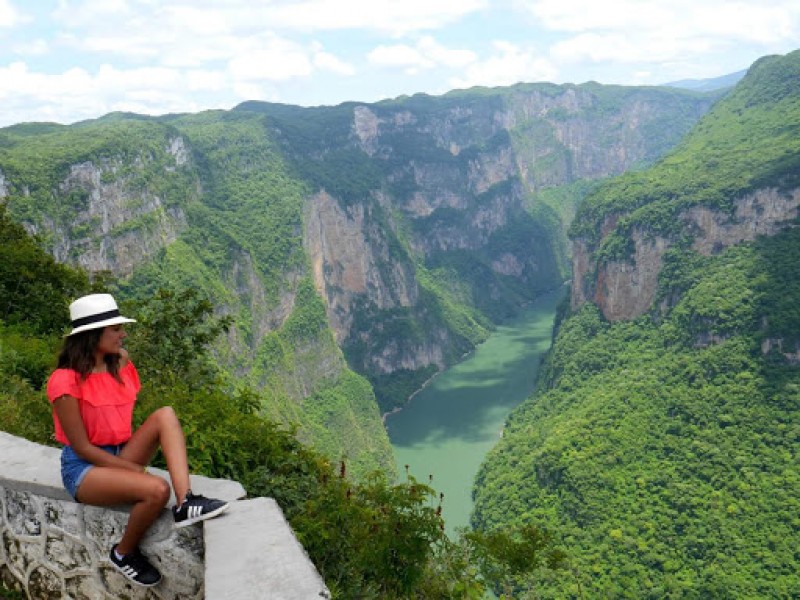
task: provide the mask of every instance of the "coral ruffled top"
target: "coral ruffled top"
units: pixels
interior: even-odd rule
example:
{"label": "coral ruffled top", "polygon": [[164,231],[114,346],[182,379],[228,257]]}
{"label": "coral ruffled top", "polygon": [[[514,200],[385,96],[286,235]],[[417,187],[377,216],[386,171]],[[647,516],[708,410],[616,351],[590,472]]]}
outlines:
{"label": "coral ruffled top", "polygon": [[[65,394],[77,398],[89,441],[95,445],[114,445],[123,443],[130,439],[132,432],[132,414],[140,384],[138,374],[132,362],[128,361],[119,372],[122,384],[109,373],[91,373],[82,381],[79,372],[69,369],[58,369],[53,372],[47,384],[47,394],[51,403]],[[69,441],[64,432],[54,409],[53,414],[56,440],[69,446]]]}

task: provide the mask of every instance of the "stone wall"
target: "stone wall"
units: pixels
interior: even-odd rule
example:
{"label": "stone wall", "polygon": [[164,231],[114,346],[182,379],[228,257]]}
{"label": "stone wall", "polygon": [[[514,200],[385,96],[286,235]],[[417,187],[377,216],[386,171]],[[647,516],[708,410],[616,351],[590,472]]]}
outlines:
{"label": "stone wall", "polygon": [[[119,600],[178,600],[271,598],[277,600],[301,600],[330,597],[323,582],[293,534],[274,500],[263,498],[244,500],[245,492],[237,482],[192,476],[192,489],[198,493],[232,502],[231,508],[218,519],[180,529],[174,527],[170,511],[166,509],[141,543],[143,551],[162,572],[164,580],[157,586],[148,589],[133,585],[113,568],[107,558],[110,548],[121,536],[129,515],[126,507],[107,509],[75,503],[60,484],[59,449],[43,446],[0,432],[0,579],[7,588],[23,591],[30,600]],[[167,478],[166,473],[152,468],[155,473]]]}

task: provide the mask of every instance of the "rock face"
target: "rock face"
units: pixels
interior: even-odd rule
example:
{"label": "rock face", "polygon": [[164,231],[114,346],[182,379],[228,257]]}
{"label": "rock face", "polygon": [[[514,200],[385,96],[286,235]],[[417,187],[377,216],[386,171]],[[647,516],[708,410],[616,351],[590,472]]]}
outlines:
{"label": "rock face", "polygon": [[[162,169],[168,178],[190,161],[185,142],[180,136],[172,139],[164,151],[174,159],[162,167],[154,164],[152,158],[141,156],[129,164],[120,159],[87,162],[71,165],[67,174],[58,184],[56,192],[62,203],[71,205],[68,210],[59,210],[57,214],[48,214],[40,225],[27,223],[29,231],[52,240],[52,252],[57,260],[78,265],[90,272],[109,271],[124,276],[131,274],[135,267],[150,259],[160,250],[175,241],[182,230],[186,229],[186,217],[182,207],[166,199],[142,184],[142,179],[148,177],[149,171]],[[184,190],[188,195],[199,192],[199,184],[194,189]]]}
{"label": "rock face", "polygon": [[703,207],[694,207],[682,214],[682,220],[687,223],[695,234],[694,249],[704,255],[712,255],[727,247],[741,242],[754,240],[759,235],[773,235],[787,226],[798,217],[798,209],[800,205],[800,188],[787,193],[771,188],[759,190],[736,201],[733,217],[724,213],[712,211]]}
{"label": "rock face", "polygon": [[633,232],[634,253],[632,262],[613,261],[599,267],[594,300],[600,307],[605,317],[612,321],[630,319],[645,313],[652,304],[662,264],[662,257],[669,245],[668,240],[660,237],[648,238],[644,232],[637,230]]}
{"label": "rock face", "polygon": [[[591,299],[597,304],[606,318],[612,321],[632,319],[644,314],[652,307],[664,253],[675,241],[654,235],[636,227],[631,234],[634,250],[630,259],[625,261],[610,261],[594,266],[586,241],[579,239],[575,240],[573,248],[573,283],[571,303],[574,310]],[[678,217],[693,238],[692,248],[703,255],[717,254],[732,245],[753,240],[760,235],[772,235],[796,222],[800,207],[800,189],[784,192],[769,188],[759,190],[735,200],[732,214],[696,205],[681,212]],[[616,217],[606,219],[600,243],[614,228],[616,221]]]}
{"label": "rock face", "polygon": [[344,209],[325,191],[313,195],[308,203],[304,241],[310,259],[317,291],[327,300],[329,320],[339,343],[349,335],[353,319],[356,298],[367,295],[374,305],[381,309],[412,306],[418,299],[418,290],[413,272],[404,264],[392,263],[386,239],[369,213],[369,208],[361,203]]}

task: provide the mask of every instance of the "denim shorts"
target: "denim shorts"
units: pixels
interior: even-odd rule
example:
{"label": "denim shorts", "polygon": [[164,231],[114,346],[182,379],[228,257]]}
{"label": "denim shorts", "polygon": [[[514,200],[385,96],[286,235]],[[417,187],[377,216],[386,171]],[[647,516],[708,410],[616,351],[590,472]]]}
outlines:
{"label": "denim shorts", "polygon": [[[61,472],[63,485],[73,498],[77,500],[77,491],[84,478],[88,472],[94,465],[77,455],[70,446],[64,446],[61,456]],[[105,451],[118,456],[125,444],[119,445],[106,445],[98,447]]]}

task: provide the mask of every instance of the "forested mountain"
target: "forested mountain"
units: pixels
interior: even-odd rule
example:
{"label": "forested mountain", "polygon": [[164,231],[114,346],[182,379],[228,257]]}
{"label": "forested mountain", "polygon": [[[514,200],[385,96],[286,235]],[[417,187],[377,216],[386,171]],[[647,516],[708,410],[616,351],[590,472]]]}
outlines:
{"label": "forested mountain", "polygon": [[0,130],[0,192],[12,217],[26,227],[58,261],[81,267],[91,274],[109,273],[108,286],[123,299],[143,302],[161,289],[196,291],[233,323],[214,353],[229,374],[230,383],[258,390],[265,414],[299,427],[298,434],[333,458],[345,457],[360,473],[377,466],[391,469],[391,451],[378,413],[401,403],[428,378],[485,339],[495,322],[514,313],[542,291],[558,286],[570,273],[565,232],[576,204],[597,180],[651,163],[679,141],[719,96],[667,89],[536,84],[458,92],[435,98],[422,95],[378,103],[309,108],[249,102],[233,110],[150,118],[129,114],[114,114],[74,125],[22,124]]}
{"label": "forested mountain", "polygon": [[561,322],[536,393],[510,416],[503,438],[484,463],[476,483],[473,525],[485,531],[531,523],[551,530],[570,557],[571,574],[518,580],[517,594],[533,589],[542,598],[796,598],[800,592],[800,311],[800,53],[759,59],[732,92],[713,107],[678,147],[651,168],[601,183],[581,206],[570,231],[574,247],[571,313]]}

